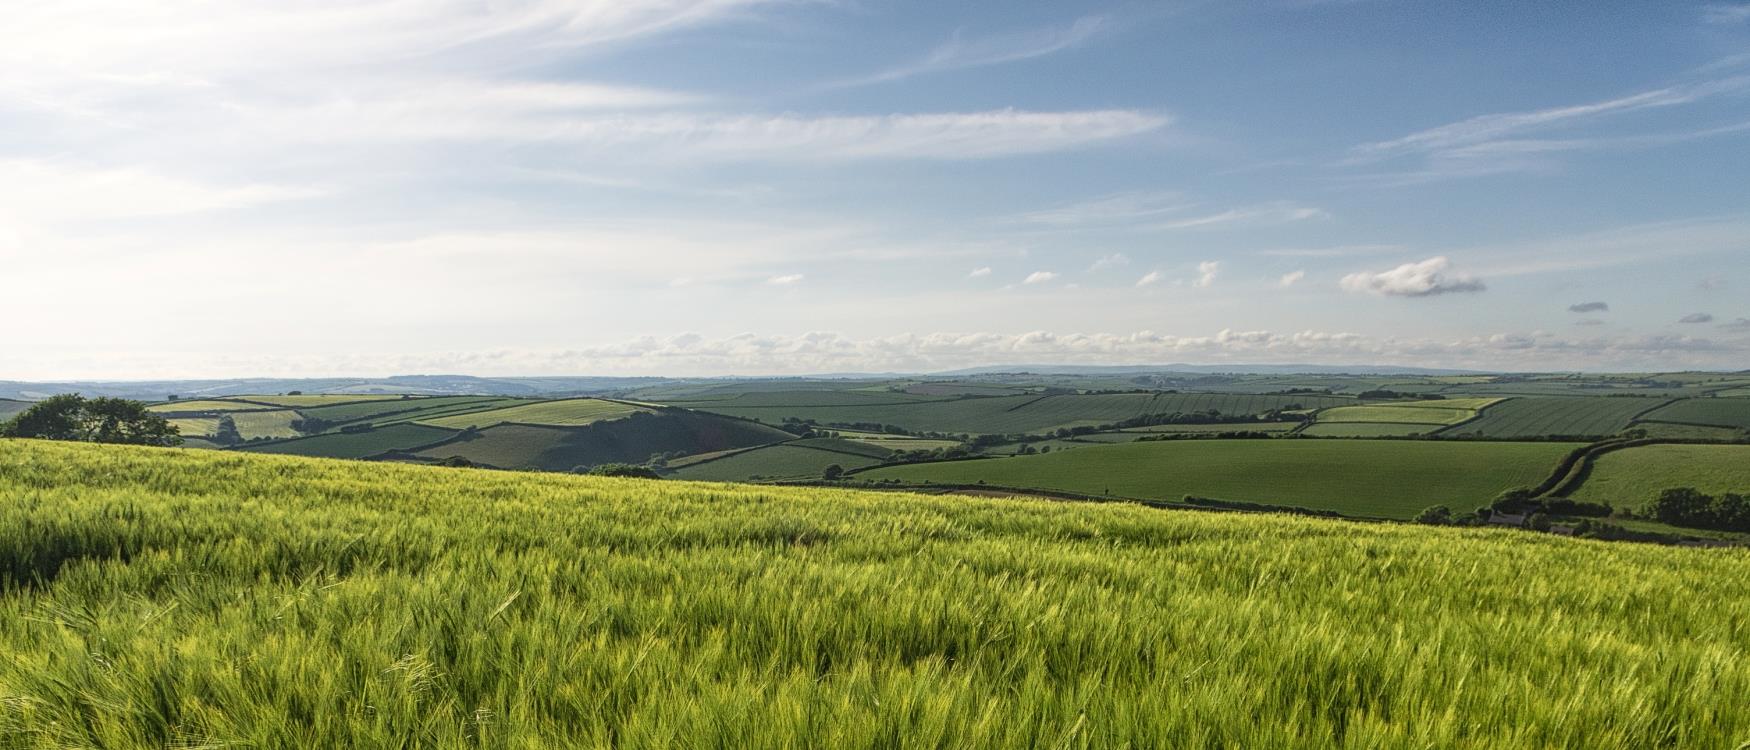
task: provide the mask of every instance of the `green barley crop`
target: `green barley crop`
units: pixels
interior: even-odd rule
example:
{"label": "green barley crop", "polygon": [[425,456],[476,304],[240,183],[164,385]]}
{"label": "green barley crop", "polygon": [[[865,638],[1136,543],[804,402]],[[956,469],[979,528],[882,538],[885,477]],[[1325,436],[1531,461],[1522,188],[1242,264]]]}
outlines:
{"label": "green barley crop", "polygon": [[1323,748],[1734,747],[1750,739],[1750,553],[1586,542],[1530,534],[1095,505],[524,474],[191,451],[0,441],[0,747],[997,748],[1314,747]]}

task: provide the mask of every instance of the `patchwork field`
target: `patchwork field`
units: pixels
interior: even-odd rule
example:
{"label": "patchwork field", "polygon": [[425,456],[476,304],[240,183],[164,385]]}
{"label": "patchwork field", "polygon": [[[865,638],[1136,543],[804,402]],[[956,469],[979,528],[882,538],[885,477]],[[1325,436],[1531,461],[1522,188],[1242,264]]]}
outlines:
{"label": "patchwork field", "polygon": [[1750,737],[1750,660],[1745,660],[1750,553],[1578,541],[1499,530],[1465,530],[1084,504],[508,473],[231,454],[0,441],[0,673],[8,737],[30,747],[392,747],[697,747],[1054,747],[1644,748],[1735,748]]}
{"label": "patchwork field", "polygon": [[298,395],[253,395],[238,397],[251,401],[279,406],[296,408],[381,400],[403,400],[406,396],[393,394],[300,394]]}
{"label": "patchwork field", "polygon": [[1442,429],[1444,425],[1410,423],[1340,422],[1331,423],[1320,422],[1306,428],[1299,434],[1317,437],[1342,437],[1355,438],[1398,437],[1422,434],[1431,434]]}
{"label": "patchwork field", "polygon": [[266,410],[281,408],[265,402],[256,402],[237,400],[200,399],[166,402],[147,406],[148,410],[162,414],[179,414],[201,412],[220,412]]}
{"label": "patchwork field", "polygon": [[1597,458],[1590,473],[1573,498],[1578,500],[1609,503],[1616,506],[1639,507],[1650,501],[1662,490],[1680,487],[1692,487],[1710,494],[1732,492],[1750,496],[1750,445],[1649,445],[1611,452]]}
{"label": "patchwork field", "polygon": [[26,410],[31,406],[30,402],[5,399],[0,399],[0,420],[6,420],[17,414]]}
{"label": "patchwork field", "polygon": [[556,426],[581,426],[604,420],[620,419],[639,413],[649,413],[648,409],[616,402],[596,399],[570,399],[564,400],[536,402],[509,407],[420,420],[421,424],[452,429],[463,429],[469,427],[485,427],[507,423]]}
{"label": "patchwork field", "polygon": [[1064,491],[1089,495],[1174,500],[1193,495],[1226,500],[1327,510],[1360,517],[1408,519],[1431,505],[1444,504],[1461,511],[1479,507],[1507,488],[1538,485],[1574,445],[1562,443],[1440,443],[1405,441],[1285,440],[1182,440],[1099,446],[1041,455],[895,466],[858,473],[854,478],[878,481],[892,479],[912,484],[979,484]]}

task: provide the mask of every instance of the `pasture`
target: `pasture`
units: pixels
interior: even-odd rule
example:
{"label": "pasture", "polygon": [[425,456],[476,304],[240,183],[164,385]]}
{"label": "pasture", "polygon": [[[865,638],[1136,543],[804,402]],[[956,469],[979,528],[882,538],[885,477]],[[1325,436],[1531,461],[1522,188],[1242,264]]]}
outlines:
{"label": "pasture", "polygon": [[158,403],[147,407],[149,411],[161,414],[186,414],[265,410],[274,410],[282,407],[264,402],[254,402],[238,400],[198,399]]}
{"label": "pasture", "polygon": [[895,479],[908,484],[988,485],[1061,491],[1081,494],[1176,501],[1189,494],[1225,500],[1333,511],[1356,517],[1408,519],[1430,506],[1443,504],[1463,512],[1486,504],[1505,489],[1536,485],[1552,472],[1560,458],[1575,446],[1562,443],[1442,443],[1405,441],[1299,440],[1182,440],[1095,446],[1040,455],[894,466],[858,473],[854,478],[877,481]]}
{"label": "pasture", "polygon": [[1666,488],[1692,487],[1709,494],[1734,493],[1750,495],[1750,445],[1676,445],[1642,446],[1606,453],[1598,457],[1573,499],[1636,508],[1644,505]]}
{"label": "pasture", "polygon": [[534,402],[507,407],[418,420],[420,424],[451,429],[463,429],[469,427],[485,427],[507,423],[553,426],[581,426],[604,420],[620,419],[639,413],[649,413],[648,409],[612,401],[585,398]]}
{"label": "pasture", "polygon": [[1435,424],[1421,424],[1405,422],[1392,423],[1376,422],[1325,422],[1321,421],[1310,426],[1299,434],[1316,437],[1373,438],[1382,437],[1398,437],[1421,434],[1427,434],[1439,431],[1444,426]]}
{"label": "pasture", "polygon": [[982,747],[1427,747],[1492,750],[1538,747],[1735,747],[1750,739],[1750,659],[1749,552],[1598,543],[1487,529],[1455,529],[1033,501],[537,475],[217,453],[0,441],[0,677],[7,744],[36,747]]}
{"label": "pasture", "polygon": [[369,401],[390,400],[402,400],[409,397],[396,394],[298,394],[296,395],[252,395],[235,397],[250,401],[285,407],[299,408]]}

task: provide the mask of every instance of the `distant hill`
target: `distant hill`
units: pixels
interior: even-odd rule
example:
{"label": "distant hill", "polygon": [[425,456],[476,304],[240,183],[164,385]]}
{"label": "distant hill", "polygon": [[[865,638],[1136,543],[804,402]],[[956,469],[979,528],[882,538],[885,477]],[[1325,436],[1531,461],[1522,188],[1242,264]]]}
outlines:
{"label": "distant hill", "polygon": [[935,376],[959,377],[984,374],[1017,373],[1079,375],[1152,374],[1188,373],[1193,374],[1234,374],[1257,375],[1322,374],[1391,375],[1460,375],[1489,374],[1482,371],[1385,365],[1318,365],[1306,364],[1202,365],[1180,364],[1144,365],[1078,365],[1019,364],[969,368],[931,373]]}

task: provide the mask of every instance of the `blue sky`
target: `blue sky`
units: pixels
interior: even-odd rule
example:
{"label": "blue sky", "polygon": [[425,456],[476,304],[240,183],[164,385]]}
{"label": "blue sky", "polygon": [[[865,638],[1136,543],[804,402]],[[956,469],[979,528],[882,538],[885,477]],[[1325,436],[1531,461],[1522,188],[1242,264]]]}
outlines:
{"label": "blue sky", "polygon": [[1361,363],[1541,370],[1746,368],[1750,356],[1750,3],[1340,1],[939,3],[832,0],[334,0],[135,3],[69,0],[9,10],[0,42],[0,320],[8,321],[0,379],[392,374],[748,374],[941,369],[1001,363]]}

